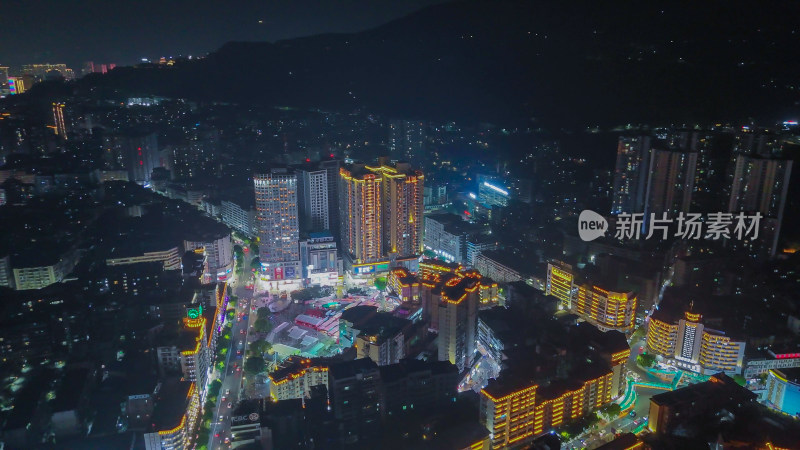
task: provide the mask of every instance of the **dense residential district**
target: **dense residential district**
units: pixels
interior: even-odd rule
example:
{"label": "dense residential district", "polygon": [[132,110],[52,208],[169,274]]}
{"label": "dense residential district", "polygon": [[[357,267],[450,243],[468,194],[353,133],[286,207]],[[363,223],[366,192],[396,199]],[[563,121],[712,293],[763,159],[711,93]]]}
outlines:
{"label": "dense residential district", "polygon": [[30,65],[14,76],[4,73],[6,101],[0,104],[0,328],[2,449],[275,449],[728,448],[789,449],[800,443],[800,236],[797,231],[800,182],[793,164],[800,156],[800,128],[793,120],[775,124],[689,124],[664,128],[642,125],[555,135],[541,129],[386,117],[361,108],[344,114],[320,109],[278,108],[155,97],[125,97],[115,90],[69,88],[73,73],[63,65]]}

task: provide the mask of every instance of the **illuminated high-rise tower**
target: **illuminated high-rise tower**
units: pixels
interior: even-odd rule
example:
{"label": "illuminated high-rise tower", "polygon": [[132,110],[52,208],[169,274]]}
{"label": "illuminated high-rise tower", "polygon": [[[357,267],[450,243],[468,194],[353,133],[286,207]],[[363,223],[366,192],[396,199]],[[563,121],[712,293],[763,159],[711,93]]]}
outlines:
{"label": "illuminated high-rise tower", "polygon": [[414,164],[421,164],[425,162],[426,156],[427,124],[423,121],[405,120],[392,120],[389,126],[389,140],[388,145],[391,157],[396,160],[408,161]]}
{"label": "illuminated high-rise tower", "polygon": [[313,231],[319,231],[330,230],[329,190],[328,175],[328,171],[323,168],[309,166],[298,168],[298,192],[299,206],[304,230]]}
{"label": "illuminated high-rise tower", "polygon": [[423,220],[423,192],[424,176],[420,171],[412,170],[408,164],[402,163],[392,167],[381,160],[377,166],[358,165],[340,171],[341,181],[340,199],[341,229],[342,244],[356,263],[370,262],[389,257],[418,255],[422,252]]}
{"label": "illuminated high-rise tower", "polygon": [[53,121],[53,127],[55,134],[64,140],[67,140],[67,131],[65,122],[64,117],[64,113],[65,103],[52,103]]}
{"label": "illuminated high-rise tower", "polygon": [[647,177],[647,190],[645,210],[636,212],[644,212],[648,214],[654,213],[659,217],[666,212],[668,217],[675,218],[681,212],[688,213],[692,204],[692,195],[694,191],[695,174],[697,166],[698,153],[677,148],[653,148],[650,152],[650,162]]}
{"label": "illuminated high-rise tower", "polygon": [[262,264],[271,280],[295,279],[301,276],[299,245],[299,230],[297,200],[297,186],[298,182],[296,174],[284,168],[276,168],[267,173],[254,175],[254,181],[257,216],[257,227],[260,240],[259,247],[259,256]]}
{"label": "illuminated high-rise tower", "polygon": [[612,200],[612,214],[627,213],[637,213],[644,212],[647,176],[649,168],[650,144],[651,139],[647,136],[624,136],[619,139],[613,185]]}
{"label": "illuminated high-rise tower", "polygon": [[773,257],[776,252],[787,196],[793,161],[740,154],[736,156],[731,188],[728,211],[732,213],[744,212],[749,214],[760,213],[762,217],[759,224],[759,238],[749,243],[751,254],[761,257]]}
{"label": "illuminated high-rise tower", "polygon": [[382,237],[381,229],[382,221],[381,195],[382,185],[380,177],[373,173],[364,170],[364,166],[357,166],[350,169],[340,168],[340,219],[341,245],[355,263],[360,263],[378,261],[383,256]]}
{"label": "illuminated high-rise tower", "polygon": [[406,163],[399,163],[394,167],[388,166],[384,161],[380,161],[380,165],[376,167],[366,166],[366,169],[371,171],[380,177],[382,182],[383,234],[384,253],[399,256],[408,256],[421,254],[423,250],[424,176],[420,171],[411,169],[410,165]]}

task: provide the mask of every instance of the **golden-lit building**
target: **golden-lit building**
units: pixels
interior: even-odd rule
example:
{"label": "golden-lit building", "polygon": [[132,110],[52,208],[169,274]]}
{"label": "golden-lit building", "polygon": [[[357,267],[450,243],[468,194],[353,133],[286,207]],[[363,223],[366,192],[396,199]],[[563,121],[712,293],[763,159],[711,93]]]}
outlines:
{"label": "golden-lit building", "polygon": [[476,270],[466,270],[458,263],[447,263],[441,260],[430,259],[420,262],[420,292],[424,313],[431,329],[439,330],[439,306],[443,301],[443,288],[450,284],[455,285],[461,280],[467,278],[477,280],[477,300],[480,307],[487,307],[500,304],[499,289],[498,283],[491,279],[483,276]]}
{"label": "golden-lit building", "polygon": [[340,169],[340,187],[341,241],[354,263],[376,262],[386,257],[409,256],[421,254],[423,249],[423,198],[424,176],[421,171],[413,170],[407,163],[400,163],[390,167],[383,158],[375,166],[359,165]]}
{"label": "golden-lit building", "polygon": [[[181,450],[193,448],[196,429],[199,424],[201,406],[200,393],[195,382],[181,381],[176,384],[162,385],[161,400],[164,406],[157,404],[153,417],[155,424],[155,431],[144,434],[145,450],[157,450],[168,449]],[[186,409],[180,409],[177,415],[172,413],[174,403],[183,401]]]}
{"label": "golden-lit building", "polygon": [[438,356],[440,361],[449,361],[462,371],[471,367],[476,348],[477,332],[477,314],[480,297],[479,287],[480,283],[480,277],[453,277],[444,283],[441,289],[440,300],[437,306],[438,310]]}
{"label": "golden-lit building", "polygon": [[424,176],[421,171],[413,170],[408,163],[398,163],[393,167],[389,166],[383,158],[377,166],[364,166],[367,170],[376,174],[382,182],[383,234],[384,252],[401,256],[420,255],[423,250]]}
{"label": "golden-lit building", "polygon": [[283,362],[279,368],[269,374],[270,382],[270,397],[275,401],[291,399],[305,398],[310,396],[311,387],[318,385],[328,385],[328,366],[312,359],[304,358],[297,356],[291,356]]}
{"label": "golden-lit building", "polygon": [[547,274],[545,286],[545,294],[556,297],[559,302],[559,310],[569,310],[604,331],[615,330],[626,332],[631,332],[635,326],[636,312],[638,300],[636,292],[611,289],[592,281],[585,276],[581,277],[573,266],[558,260],[548,262]]}
{"label": "golden-lit building", "polygon": [[551,261],[548,264],[545,288],[545,294],[556,297],[559,301],[559,309],[566,310],[571,309],[575,276],[571,265],[566,264],[559,261]]}
{"label": "golden-lit building", "polygon": [[[624,392],[625,380],[625,366],[631,352],[623,332],[613,331],[603,332],[588,323],[581,323],[569,329],[561,344],[547,351],[539,349],[524,353],[517,352],[506,361],[507,367],[480,392],[480,404],[479,421],[490,431],[493,449],[506,448],[524,444],[572,420],[578,419],[608,404]],[[560,375],[560,367],[569,367],[568,375]]]}
{"label": "golden-lit building", "polygon": [[67,131],[66,124],[64,118],[64,113],[65,103],[57,103],[52,103],[53,121],[53,127],[55,135],[59,136],[62,140],[67,140]]}
{"label": "golden-lit building", "polygon": [[572,310],[603,331],[613,329],[625,332],[632,331],[635,324],[635,314],[637,303],[637,295],[632,292],[615,292],[604,289],[596,285],[583,284],[578,287],[576,299],[572,300]]}
{"label": "golden-lit building", "polygon": [[436,275],[455,274],[463,270],[463,266],[458,263],[450,263],[436,259],[426,259],[419,263],[420,276],[424,278]]}
{"label": "golden-lit building", "polygon": [[515,386],[505,386],[499,383],[491,383],[481,391],[480,421],[491,432],[493,449],[505,448],[525,439],[532,439],[568,421],[580,418],[610,402],[615,397],[612,386],[613,373],[606,371],[598,373],[586,373],[585,377],[543,387],[535,383]]}
{"label": "golden-lit building", "polygon": [[647,349],[648,353],[660,356],[682,369],[707,374],[722,372],[730,374],[742,374],[744,364],[745,342],[728,336],[724,331],[713,329],[704,325],[701,313],[693,312],[691,307],[683,313],[683,317],[677,318],[668,313],[658,311],[650,317],[647,332]]}
{"label": "golden-lit building", "polygon": [[362,263],[378,261],[383,257],[382,216],[381,200],[382,196],[382,184],[380,178],[373,173],[366,173],[362,171],[340,168],[340,196],[341,240],[343,248],[350,256],[354,263]]}
{"label": "golden-lit building", "polygon": [[411,273],[405,267],[399,267],[390,271],[389,275],[387,279],[387,284],[395,294],[399,297],[402,302],[421,302],[420,289],[421,284],[417,276]]}

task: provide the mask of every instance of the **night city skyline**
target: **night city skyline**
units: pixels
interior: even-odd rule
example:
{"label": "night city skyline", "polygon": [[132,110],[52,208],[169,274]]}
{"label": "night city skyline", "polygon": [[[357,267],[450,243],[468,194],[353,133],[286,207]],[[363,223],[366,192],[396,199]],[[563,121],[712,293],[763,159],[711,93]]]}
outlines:
{"label": "night city skyline", "polygon": [[0,17],[0,416],[0,449],[313,450],[800,449],[800,173],[800,2],[570,2],[514,0],[288,2],[63,2],[36,0],[3,5]]}

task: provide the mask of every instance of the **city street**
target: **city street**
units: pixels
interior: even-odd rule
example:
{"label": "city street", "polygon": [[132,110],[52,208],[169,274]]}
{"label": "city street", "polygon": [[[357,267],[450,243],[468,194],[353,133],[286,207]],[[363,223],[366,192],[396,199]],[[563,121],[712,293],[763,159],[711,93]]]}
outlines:
{"label": "city street", "polygon": [[[231,335],[230,346],[226,355],[225,367],[222,373],[215,369],[213,374],[218,376],[222,384],[211,430],[209,449],[229,448],[229,444],[225,442],[226,438],[231,440],[230,425],[231,412],[241,398],[242,381],[244,374],[243,368],[250,332],[250,324],[255,321],[251,305],[254,291],[247,289],[246,285],[250,275],[249,264],[246,264],[242,279],[236,278],[231,285],[233,295],[239,298],[236,304],[233,326],[230,331]],[[246,320],[240,320],[241,314],[245,314]]]}

